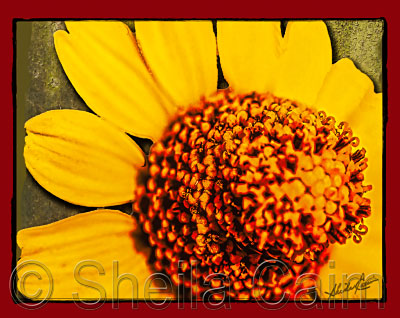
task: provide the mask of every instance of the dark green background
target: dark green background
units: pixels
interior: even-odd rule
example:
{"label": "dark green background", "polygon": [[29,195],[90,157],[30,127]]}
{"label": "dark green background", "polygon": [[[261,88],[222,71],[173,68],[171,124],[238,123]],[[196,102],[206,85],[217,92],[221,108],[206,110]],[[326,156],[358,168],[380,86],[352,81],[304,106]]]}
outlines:
{"label": "dark green background", "polygon": [[[16,92],[17,96],[16,115],[16,164],[17,172],[16,189],[17,231],[23,228],[47,224],[78,213],[91,210],[90,208],[82,207],[69,204],[55,197],[39,186],[26,170],[23,158],[23,152],[25,131],[23,127],[25,121],[32,117],[48,110],[66,108],[90,111],[83,101],[75,91],[64,73],[56,55],[53,40],[53,33],[59,29],[65,29],[64,22],[44,21],[17,21],[16,26]],[[341,58],[347,57],[353,60],[357,66],[373,80],[377,92],[382,92],[382,41],[384,26],[383,20],[328,20],[327,23],[331,38],[333,49],[333,61],[335,62]],[[130,204],[118,207],[129,214]],[[126,21],[129,26],[133,28],[133,22]]]}

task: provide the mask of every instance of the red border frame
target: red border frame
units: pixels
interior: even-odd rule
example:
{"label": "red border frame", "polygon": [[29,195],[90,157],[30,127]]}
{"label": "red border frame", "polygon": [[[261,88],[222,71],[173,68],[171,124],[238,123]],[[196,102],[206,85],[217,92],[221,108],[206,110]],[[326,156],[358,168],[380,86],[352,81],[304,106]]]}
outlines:
{"label": "red border frame", "polygon": [[[0,13],[2,46],[0,64],[1,69],[0,86],[2,93],[2,101],[0,121],[0,128],[2,152],[1,156],[2,178],[0,185],[0,203],[2,210],[1,248],[3,255],[1,259],[0,294],[2,309],[15,315],[30,315],[34,317],[56,316],[67,316],[79,314],[98,317],[113,314],[158,314],[143,303],[139,305],[139,310],[132,310],[130,303],[121,304],[117,310],[113,310],[110,304],[104,304],[99,310],[89,311],[79,309],[74,303],[47,304],[41,309],[29,311],[18,306],[12,300],[8,285],[11,272],[11,201],[13,193],[13,103],[12,87],[13,47],[12,18],[47,18],[51,19],[64,18],[235,18],[373,18],[385,17],[387,23],[387,82],[388,120],[386,132],[386,214],[387,218],[386,233],[387,301],[381,311],[376,303],[367,303],[367,310],[360,310],[360,304],[355,303],[349,304],[349,309],[342,309],[340,304],[336,304],[336,310],[328,309],[328,304],[324,304],[324,309],[300,310],[293,304],[288,304],[276,314],[293,314],[298,315],[321,314],[329,316],[363,314],[382,314],[387,315],[397,312],[396,301],[400,286],[396,272],[398,257],[396,251],[396,226],[400,216],[394,199],[397,194],[396,180],[399,175],[399,166],[397,162],[397,124],[393,122],[400,110],[395,101],[400,100],[400,90],[395,88],[399,80],[396,75],[399,68],[399,61],[396,57],[400,46],[396,36],[399,32],[397,8],[393,5],[366,1],[354,2],[338,0],[328,4],[321,1],[301,2],[296,3],[246,0],[235,6],[232,0],[226,3],[213,0],[203,0],[199,2],[180,1],[175,6],[171,0],[156,4],[152,1],[139,3],[127,0],[123,5],[114,0],[111,6],[102,8],[99,1],[93,4],[82,1],[71,0],[67,2],[43,1],[41,5],[36,1],[19,1],[12,3]],[[262,308],[257,303],[231,303],[231,309],[226,313],[250,315],[275,314]],[[198,309],[190,310],[190,304],[184,304],[194,318],[203,315],[219,315],[226,312],[207,310],[202,304],[198,304]],[[187,310],[179,310],[175,302],[159,314],[187,314]]]}

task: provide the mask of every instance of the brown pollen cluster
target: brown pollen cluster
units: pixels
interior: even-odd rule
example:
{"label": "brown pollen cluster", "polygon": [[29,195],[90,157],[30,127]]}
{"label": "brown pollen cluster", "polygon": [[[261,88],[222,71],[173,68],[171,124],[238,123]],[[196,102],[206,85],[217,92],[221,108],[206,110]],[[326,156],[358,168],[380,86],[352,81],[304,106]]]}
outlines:
{"label": "brown pollen cluster", "polygon": [[[242,299],[262,298],[267,299],[279,299],[284,291],[290,296],[304,286],[295,284],[296,278],[304,272],[317,273],[327,258],[329,244],[336,242],[343,244],[351,237],[357,243],[368,230],[363,220],[371,214],[370,201],[362,195],[372,187],[363,185],[363,170],[368,166],[364,148],[357,149],[359,142],[345,122],[337,123],[334,118],[300,104],[268,94],[237,95],[225,90],[178,115],[165,132],[161,140],[153,145],[149,157],[149,164],[142,176],[143,184],[137,188],[134,209],[138,213],[144,232],[148,234],[150,244],[154,247],[155,269],[168,273],[176,285],[183,284],[200,294],[206,290],[207,275],[219,272],[227,277],[225,282],[212,281],[210,286],[228,285],[231,296]],[[263,261],[275,258],[287,264],[290,272],[284,273],[270,269],[256,277],[257,268]],[[192,284],[193,275],[197,284]]]}

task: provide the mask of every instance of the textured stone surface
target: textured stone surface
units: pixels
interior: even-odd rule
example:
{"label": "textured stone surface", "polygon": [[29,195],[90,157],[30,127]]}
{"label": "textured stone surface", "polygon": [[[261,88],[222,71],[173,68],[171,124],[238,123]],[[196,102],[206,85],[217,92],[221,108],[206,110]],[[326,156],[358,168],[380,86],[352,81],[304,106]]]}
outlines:
{"label": "textured stone surface", "polygon": [[330,20],[326,21],[330,33],[333,50],[333,56],[334,62],[346,57],[352,59],[356,66],[371,78],[375,85],[375,92],[382,92],[382,41],[384,26],[384,20]]}
{"label": "textured stone surface", "polygon": [[[24,117],[24,121],[43,112],[55,109],[68,108],[88,110],[85,104],[75,92],[62,70],[61,66],[57,58],[54,47],[52,34],[59,29],[65,29],[64,22],[32,22],[31,26],[32,28],[30,48],[28,54],[28,74],[23,74],[17,73],[17,88],[19,87],[19,83],[25,80],[29,80],[30,85],[25,93],[25,100],[17,105],[18,116]],[[71,205],[53,196],[38,185],[28,172],[26,176],[21,196],[18,201],[19,204],[18,227],[22,228],[49,223],[75,214],[83,208]],[[21,63],[25,62],[17,60]]]}
{"label": "textured stone surface", "polygon": [[[26,120],[47,110],[65,108],[85,110],[90,111],[68,81],[56,56],[53,40],[53,33],[59,29],[66,29],[63,22],[39,21],[35,22],[17,22],[17,31],[31,32],[31,36],[26,40],[20,33],[17,41],[28,41],[25,45],[17,47],[17,137],[17,229],[46,224],[91,209],[68,204],[53,196],[39,186],[25,169],[22,155],[24,130],[22,125]],[[343,57],[350,57],[361,70],[371,77],[375,84],[376,91],[382,91],[382,44],[383,20],[329,20],[327,24],[331,36],[334,52],[334,62]],[[131,205],[123,205],[121,209],[129,213]],[[18,51],[18,47],[27,48],[27,52]],[[133,28],[133,23],[129,21],[129,26]],[[21,23],[30,23],[22,27]]]}

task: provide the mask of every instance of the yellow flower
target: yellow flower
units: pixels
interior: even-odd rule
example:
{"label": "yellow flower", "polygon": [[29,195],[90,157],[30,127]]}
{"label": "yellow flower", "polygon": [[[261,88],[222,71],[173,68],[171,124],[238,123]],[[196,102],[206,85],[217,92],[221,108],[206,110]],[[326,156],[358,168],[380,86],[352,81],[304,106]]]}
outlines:
{"label": "yellow flower", "polygon": [[[280,101],[290,100],[297,104],[334,116],[337,120],[349,123],[354,134],[360,138],[362,146],[367,150],[368,168],[364,172],[364,185],[372,184],[372,190],[365,195],[371,200],[371,216],[364,221],[370,231],[358,246],[351,239],[344,245],[335,244],[330,259],[335,260],[335,268],[324,267],[321,272],[323,292],[328,290],[328,274],[337,274],[336,281],[340,281],[342,273],[382,274],[382,95],[375,93],[372,81],[357,69],[349,59],[343,59],[332,65],[331,43],[325,24],[320,21],[303,21],[289,22],[283,39],[279,22],[217,22],[217,40],[210,21],[160,22],[135,22],[136,35],[132,34],[127,26],[119,22],[81,21],[66,23],[68,31],[57,31],[54,36],[58,57],[70,81],[86,103],[98,116],[83,111],[67,110],[50,111],[30,119],[25,126],[27,133],[24,155],[27,168],[40,185],[56,196],[70,203],[90,207],[105,207],[131,202],[140,197],[141,179],[137,176],[146,162],[145,156],[139,146],[127,135],[149,138],[154,142],[162,140],[165,129],[173,129],[173,123],[193,105],[205,105],[219,98],[215,96],[218,76],[216,58],[217,49],[224,75],[230,86],[230,94],[248,94],[255,92],[253,96],[277,96]],[[48,225],[22,230],[18,233],[17,242],[22,251],[18,265],[33,260],[44,264],[51,271],[54,281],[52,299],[71,299],[74,292],[82,299],[102,297],[132,298],[132,285],[124,281],[117,287],[111,282],[125,273],[134,274],[138,280],[139,293],[133,296],[143,297],[145,282],[152,272],[147,263],[149,252],[145,247],[138,252],[138,238],[135,219],[118,211],[101,209],[71,217]],[[23,294],[32,295],[40,289],[48,290],[47,279],[24,279],[21,272],[18,276],[24,281]],[[83,267],[81,273],[87,284],[79,283],[74,273],[77,264],[85,260],[95,260],[97,265]],[[87,280],[99,283],[103,288],[88,288]],[[379,297],[376,287],[367,297]],[[299,190],[297,185],[287,189],[287,194]],[[114,260],[118,261],[118,273],[115,266]]]}

